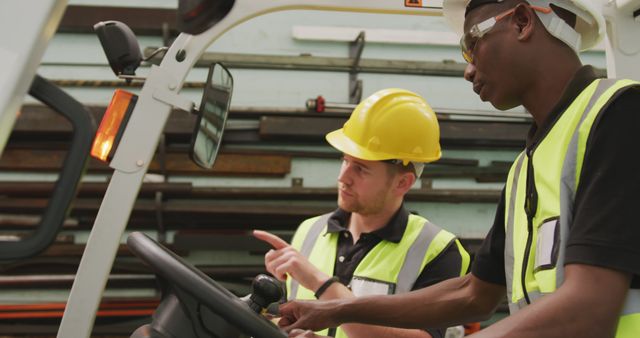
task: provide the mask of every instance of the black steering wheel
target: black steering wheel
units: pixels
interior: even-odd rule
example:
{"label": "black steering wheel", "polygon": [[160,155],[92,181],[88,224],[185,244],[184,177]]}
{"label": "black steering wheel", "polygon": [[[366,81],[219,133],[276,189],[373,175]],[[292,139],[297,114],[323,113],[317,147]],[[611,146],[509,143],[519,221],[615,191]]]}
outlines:
{"label": "black steering wheel", "polygon": [[[132,337],[161,336],[171,337],[175,335],[181,337],[228,337],[227,328],[219,330],[210,326],[223,324],[228,325],[249,336],[259,338],[279,338],[288,337],[278,327],[250,308],[248,304],[244,302],[212,279],[160,244],[143,233],[134,231],[127,239],[127,245],[133,253],[151,267],[165,284],[163,288],[163,300],[154,315],[153,333],[138,333],[142,328],[136,331]],[[162,322],[154,326],[156,321],[175,321],[181,318],[191,323],[188,325]],[[169,314],[158,314],[163,310],[173,311]],[[190,332],[167,332],[172,330],[177,331],[185,330]],[[147,327],[145,332],[149,331],[152,327]]]}

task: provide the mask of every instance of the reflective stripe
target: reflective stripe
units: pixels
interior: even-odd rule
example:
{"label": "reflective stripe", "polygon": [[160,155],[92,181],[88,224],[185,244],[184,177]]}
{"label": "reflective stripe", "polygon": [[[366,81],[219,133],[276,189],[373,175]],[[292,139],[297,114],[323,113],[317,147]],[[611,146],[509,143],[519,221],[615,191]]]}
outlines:
{"label": "reflective stripe", "polygon": [[510,194],[510,198],[508,202],[508,215],[505,233],[505,252],[504,256],[505,260],[505,273],[507,288],[507,298],[509,305],[510,311],[513,315],[512,306],[513,274],[514,262],[513,233],[515,204],[518,182],[525,155],[524,152],[518,157],[514,171],[512,185]]}
{"label": "reflective stripe", "polygon": [[[564,264],[566,245],[568,239],[569,227],[573,220],[573,211],[577,180],[577,156],[579,148],[579,131],[582,124],[593,108],[595,103],[603,93],[619,82],[613,79],[600,80],[600,81],[583,114],[573,134],[566,153],[562,169],[560,189],[560,208],[561,212],[560,229],[560,234],[561,242],[557,265],[556,278],[556,288],[560,286],[564,280]],[[629,289],[626,296],[624,305],[621,312],[621,316],[636,314],[640,313],[640,289]]]}
{"label": "reflective stripe", "polygon": [[432,223],[426,220],[418,236],[411,245],[408,251],[402,266],[398,274],[395,293],[405,293],[410,291],[416,281],[419,274],[422,270],[420,268],[425,257],[428,249],[432,241],[441,230],[441,229]]}
{"label": "reflective stripe", "polygon": [[[331,213],[327,213],[318,217],[318,218],[310,228],[306,236],[300,249],[300,253],[305,257],[309,257],[312,250],[319,236],[326,226]],[[297,294],[299,285],[298,281],[294,279],[291,279],[290,289],[290,293],[288,296],[289,300],[293,300],[297,298]]]}
{"label": "reflective stripe", "polygon": [[[508,307],[509,305],[509,310],[511,315],[515,314],[519,310],[524,308],[529,305],[526,300],[527,299],[523,298],[514,303],[509,302]],[[531,291],[527,293],[532,303],[533,303],[541,298],[545,295],[550,293],[542,293],[538,291]]]}
{"label": "reflective stripe", "polygon": [[[532,303],[533,303],[541,298],[545,295],[549,294],[551,293],[543,293],[539,291],[530,291],[532,292],[528,292],[529,298],[531,302]],[[524,300],[523,301],[526,305],[526,300]]]}
{"label": "reflective stripe", "polygon": [[579,144],[579,131],[581,126],[596,102],[607,89],[614,85],[617,81],[613,79],[604,79],[600,80],[585,109],[574,131],[565,156],[561,173],[560,192],[560,242],[556,267],[556,288],[560,287],[564,280],[564,263],[566,247],[569,233],[569,226],[573,220],[573,210],[576,187],[577,156]]}
{"label": "reflective stripe", "polygon": [[626,299],[621,314],[621,316],[640,313],[640,289],[629,289],[627,293]]}
{"label": "reflective stripe", "polygon": [[515,303],[509,303],[509,308],[511,316],[521,309],[529,305],[526,300],[525,298],[522,298]]}

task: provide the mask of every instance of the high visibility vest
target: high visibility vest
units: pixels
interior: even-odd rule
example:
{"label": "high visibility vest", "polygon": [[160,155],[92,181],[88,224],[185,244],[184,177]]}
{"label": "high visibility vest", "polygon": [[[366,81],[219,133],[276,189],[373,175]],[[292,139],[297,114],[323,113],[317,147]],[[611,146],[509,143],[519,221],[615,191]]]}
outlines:
{"label": "high visibility vest", "polygon": [[[369,251],[356,268],[349,287],[356,296],[379,294],[392,294],[409,292],[423,269],[454,241],[462,257],[462,261],[460,275],[464,275],[469,267],[470,257],[453,234],[440,228],[421,217],[410,214],[406,229],[399,243],[395,243],[388,241],[382,241]],[[339,233],[326,233],[327,223],[330,213],[304,221],[300,226],[293,238],[292,245],[316,267],[328,275],[333,275]],[[315,290],[309,290],[300,285],[289,277],[287,281],[288,300],[297,299],[315,299],[314,294]],[[338,327],[335,337],[347,337],[343,330]],[[327,335],[327,330],[322,330],[320,334]]]}
{"label": "high visibility vest", "polygon": [[[588,138],[595,120],[615,94],[627,87],[640,84],[634,81],[606,79],[595,81],[584,89],[559,118],[548,133],[533,150],[526,150],[519,155],[510,170],[505,190],[505,269],[509,307],[511,314],[546,295],[554,292],[564,281],[564,261],[569,228],[572,223],[574,198],[579,182]],[[631,338],[640,337],[640,290],[630,289],[617,328],[616,338]]]}

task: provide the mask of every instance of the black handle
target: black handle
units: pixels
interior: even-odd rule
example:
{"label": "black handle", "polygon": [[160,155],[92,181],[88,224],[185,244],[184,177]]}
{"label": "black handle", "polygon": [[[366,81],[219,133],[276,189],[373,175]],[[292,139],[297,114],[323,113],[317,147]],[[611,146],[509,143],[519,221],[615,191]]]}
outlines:
{"label": "black handle", "polygon": [[73,134],[71,146],[64,161],[62,170],[55,185],[53,193],[46,208],[40,223],[34,231],[28,236],[19,241],[0,241],[0,260],[14,260],[34,256],[45,250],[55,239],[70,209],[71,204],[77,192],[78,186],[87,164],[92,143],[96,128],[96,124],[90,112],[80,103],[57,86],[36,74],[31,86],[29,94],[54,110],[71,122],[73,129]]}

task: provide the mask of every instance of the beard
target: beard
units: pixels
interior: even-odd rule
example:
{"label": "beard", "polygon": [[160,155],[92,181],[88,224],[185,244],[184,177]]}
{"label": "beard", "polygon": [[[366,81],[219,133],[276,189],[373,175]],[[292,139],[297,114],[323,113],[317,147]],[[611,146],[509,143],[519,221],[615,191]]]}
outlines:
{"label": "beard", "polygon": [[343,198],[339,192],[338,196],[338,206],[343,210],[352,213],[357,213],[361,215],[370,215],[379,213],[384,207],[387,201],[386,194],[382,191],[369,198],[364,199],[359,196],[354,194],[350,196],[346,196]]}

